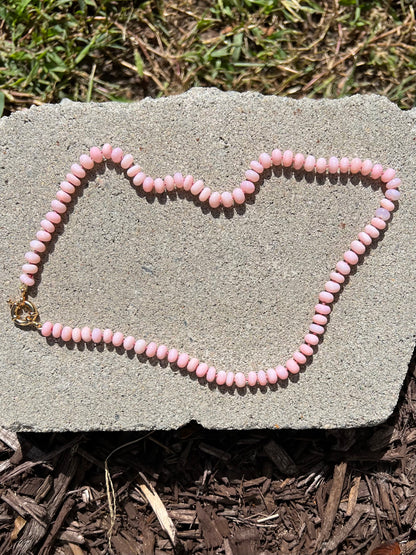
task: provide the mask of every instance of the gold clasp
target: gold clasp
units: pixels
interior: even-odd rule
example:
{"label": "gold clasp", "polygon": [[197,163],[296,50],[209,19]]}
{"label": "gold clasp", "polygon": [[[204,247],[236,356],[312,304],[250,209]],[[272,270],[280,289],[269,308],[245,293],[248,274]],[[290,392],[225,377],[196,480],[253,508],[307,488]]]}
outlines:
{"label": "gold clasp", "polygon": [[24,327],[33,326],[37,328],[41,328],[41,324],[38,322],[39,314],[38,310],[33,302],[27,299],[27,287],[22,285],[20,298],[16,300],[9,299],[8,302],[10,306],[12,320],[16,325]]}

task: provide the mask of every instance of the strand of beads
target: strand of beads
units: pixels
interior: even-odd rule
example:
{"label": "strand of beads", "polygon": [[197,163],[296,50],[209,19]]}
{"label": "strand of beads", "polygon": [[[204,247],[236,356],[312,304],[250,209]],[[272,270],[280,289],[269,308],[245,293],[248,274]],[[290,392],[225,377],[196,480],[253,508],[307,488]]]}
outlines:
{"label": "strand of beads", "polygon": [[136,187],[141,187],[145,192],[159,194],[176,190],[188,191],[202,202],[207,202],[213,209],[221,206],[228,208],[245,203],[246,196],[255,193],[255,186],[265,169],[276,166],[320,174],[361,174],[385,185],[385,195],[370,222],[358,235],[330,274],[323,290],[319,293],[314,316],[302,343],[285,364],[266,370],[252,371],[248,373],[217,370],[198,359],[176,349],[128,336],[119,331],[64,326],[60,323],[44,322],[39,329],[44,337],[51,336],[64,341],[104,343],[153,358],[165,360],[211,383],[241,388],[274,384],[279,380],[286,380],[290,374],[297,374],[302,366],[313,356],[315,347],[324,333],[335,295],[341,292],[345,279],[362,256],[385,228],[400,194],[398,188],[401,182],[393,168],[384,169],[380,164],[374,164],[369,160],[330,157],[326,159],[276,149],[270,154],[262,153],[257,160],[252,161],[243,181],[231,193],[213,191],[200,180],[194,180],[193,176],[179,173],[155,179],[145,174],[140,166],[134,163],[132,154],[123,154],[122,149],[106,144],[102,148],[92,147],[88,155],[82,155],[77,163],[73,164],[51,204],[51,209],[41,222],[41,228],[30,245],[32,250],[25,254],[26,262],[22,267],[23,272],[19,279],[28,287],[34,285],[41,257],[74,194],[82,179],[86,177],[86,172],[106,160],[119,164]]}

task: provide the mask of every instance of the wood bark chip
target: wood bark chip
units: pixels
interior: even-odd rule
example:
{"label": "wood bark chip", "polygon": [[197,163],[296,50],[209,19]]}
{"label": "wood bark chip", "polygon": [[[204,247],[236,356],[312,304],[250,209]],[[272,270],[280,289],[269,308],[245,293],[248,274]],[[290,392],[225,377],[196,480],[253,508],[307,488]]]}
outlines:
{"label": "wood bark chip", "polygon": [[223,537],[218,530],[211,515],[204,510],[198,501],[196,504],[196,513],[198,518],[199,524],[200,529],[203,536],[206,544],[209,549],[216,548],[223,544]]}
{"label": "wood bark chip", "polygon": [[321,530],[317,540],[316,549],[318,550],[321,546],[329,537],[331,532],[340,501],[345,477],[347,467],[347,463],[343,462],[335,467],[333,476],[333,480],[327,503],[325,509]]}
{"label": "wood bark chip", "polygon": [[273,440],[270,440],[264,447],[264,451],[266,454],[275,465],[282,474],[290,476],[295,475],[297,470],[295,464],[284,448],[279,445]]}

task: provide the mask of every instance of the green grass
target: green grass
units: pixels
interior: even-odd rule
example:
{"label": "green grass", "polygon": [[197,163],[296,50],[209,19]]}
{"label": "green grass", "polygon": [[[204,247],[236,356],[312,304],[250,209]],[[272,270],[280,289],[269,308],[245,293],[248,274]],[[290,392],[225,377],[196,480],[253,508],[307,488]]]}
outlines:
{"label": "green grass", "polygon": [[149,95],[154,97],[182,92],[193,86],[216,86],[225,90],[249,90],[295,97],[338,97],[358,93],[376,92],[387,96],[402,108],[413,107],[416,97],[416,36],[413,3],[406,0],[392,1],[327,0],[320,2],[312,0],[217,0],[210,2],[183,0],[154,0],[141,3],[123,0],[5,0],[0,7],[0,110],[4,107],[5,113],[34,104],[58,101],[65,97],[80,101],[135,100]]}

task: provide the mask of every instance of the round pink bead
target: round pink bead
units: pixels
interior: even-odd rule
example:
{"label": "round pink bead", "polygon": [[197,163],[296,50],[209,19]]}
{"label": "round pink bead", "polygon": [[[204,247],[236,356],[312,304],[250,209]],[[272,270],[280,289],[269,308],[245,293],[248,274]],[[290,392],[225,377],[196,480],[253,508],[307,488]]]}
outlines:
{"label": "round pink bead", "polygon": [[314,352],[312,347],[309,345],[305,343],[304,343],[300,345],[299,350],[302,353],[306,356],[312,356]]}
{"label": "round pink bead", "polygon": [[234,204],[234,200],[231,193],[229,192],[224,192],[222,193],[221,194],[221,203],[226,207],[232,207]]}
{"label": "round pink bead", "polygon": [[184,177],[183,176],[181,173],[177,172],[178,173],[175,173],[173,177],[176,188],[181,189],[179,188],[183,188],[184,181]]}
{"label": "round pink bead", "polygon": [[248,170],[245,172],[245,176],[246,180],[253,182],[253,183],[258,182],[260,177],[258,173],[253,170]]}
{"label": "round pink bead", "polygon": [[22,270],[24,273],[32,275],[38,272],[38,266],[34,264],[23,264],[22,269]]}
{"label": "round pink bead", "polygon": [[355,252],[357,255],[361,255],[365,253],[366,249],[365,245],[360,241],[356,240],[355,240],[351,242],[350,246],[351,250]]}
{"label": "round pink bead", "polygon": [[67,193],[62,190],[58,190],[56,194],[56,198],[60,201],[64,203],[69,203],[71,200],[71,196]]}
{"label": "round pink bead", "polygon": [[80,179],[84,178],[86,174],[85,170],[78,164],[72,164],[71,169],[71,171],[74,175]]}
{"label": "round pink bead", "polygon": [[293,358],[297,363],[301,365],[305,364],[307,359],[305,355],[302,353],[298,351],[295,351],[293,354]]}
{"label": "round pink bead", "polygon": [[211,366],[207,371],[206,377],[206,381],[210,383],[214,382],[216,378],[216,368]]}
{"label": "round pink bead", "polygon": [[52,333],[53,326],[52,322],[48,321],[47,321],[43,323],[40,332],[41,330],[41,335],[45,337],[49,337]]}
{"label": "round pink bead", "polygon": [[193,373],[191,372],[195,372],[199,364],[199,360],[196,358],[194,357],[190,359],[187,365],[187,371]]}
{"label": "round pink bead", "polygon": [[145,353],[148,358],[151,358],[155,356],[157,351],[158,346],[157,345],[155,342],[150,342],[147,346]]}
{"label": "round pink bead", "polygon": [[[212,190],[208,187],[204,187],[198,197],[200,202],[206,202],[207,200],[211,201],[211,194]],[[211,207],[215,207],[219,206],[221,200],[219,196],[218,200],[213,200],[214,205],[218,202],[219,203],[215,206],[213,206],[210,201],[210,203]]]}
{"label": "round pink bead", "polygon": [[142,186],[143,190],[148,193],[150,193],[154,188],[154,181],[152,177],[147,176],[144,180]]}
{"label": "round pink bead", "polygon": [[322,326],[326,325],[328,320],[326,316],[319,314],[315,314],[312,319],[314,323],[315,323]]}
{"label": "round pink bead", "polygon": [[257,382],[257,373],[254,371],[250,371],[247,376],[247,382],[250,387],[252,387],[256,386]]}
{"label": "round pink bead", "polygon": [[341,284],[345,282],[345,277],[341,274],[337,272],[334,271],[330,273],[330,279],[335,282]]}
{"label": "round pink bead", "polygon": [[131,154],[127,154],[123,156],[120,163],[121,167],[126,170],[132,166],[133,161],[133,157]]}
{"label": "round pink bead", "polygon": [[325,328],[322,326],[312,323],[309,327],[309,331],[310,331],[315,334],[320,335],[324,333],[325,332]]}
{"label": "round pink bead", "polygon": [[399,178],[395,178],[386,183],[386,188],[390,190],[391,189],[396,189],[401,185],[401,181]]}
{"label": "round pink bead", "polygon": [[92,337],[92,333],[90,328],[86,326],[81,329],[81,337],[84,342],[90,342]]}
{"label": "round pink bead", "polygon": [[291,150],[287,150],[283,152],[282,161],[282,165],[285,167],[290,167],[292,164],[294,156],[294,154]]}
{"label": "round pink bead", "polygon": [[192,175],[187,175],[184,179],[183,189],[186,191],[190,191],[191,188],[194,182],[193,177]]}
{"label": "round pink bead", "polygon": [[372,225],[370,224],[369,224],[365,226],[364,231],[373,239],[375,239],[379,237],[380,233],[378,229]]}
{"label": "round pink bead", "polygon": [[173,191],[175,187],[175,183],[173,177],[169,175],[167,175],[164,179],[164,183],[167,191]]}
{"label": "round pink bead", "polygon": [[94,166],[94,162],[92,158],[89,156],[84,154],[80,156],[80,163],[83,168],[88,169],[92,169]]}
{"label": "round pink bead", "polygon": [[144,172],[140,171],[133,177],[133,184],[137,187],[143,184],[144,181],[146,177],[146,175]]}
{"label": "round pink bead", "polygon": [[126,174],[127,172],[127,176],[131,178],[135,177],[142,169],[141,166],[140,166],[136,164],[128,168]]}
{"label": "round pink bead", "polygon": [[331,307],[327,305],[319,303],[317,304],[316,304],[314,308],[316,313],[324,315],[329,315],[331,312]]}
{"label": "round pink bead", "polygon": [[41,259],[39,255],[37,253],[30,251],[25,254],[25,259],[31,264],[37,264],[39,263]]}
{"label": "round pink bead", "polygon": [[56,199],[53,199],[51,203],[51,208],[58,213],[61,214],[65,213],[67,209],[67,206],[63,203]]}
{"label": "round pink bead", "polygon": [[282,160],[282,153],[280,149],[274,149],[271,154],[272,163],[277,166],[281,164]]}
{"label": "round pink bead", "polygon": [[105,344],[109,344],[112,342],[113,334],[112,330],[110,329],[105,329],[103,332],[103,340]]}
{"label": "round pink bead", "polygon": [[376,210],[375,215],[378,218],[382,220],[387,221],[389,220],[391,216],[390,212],[386,209],[382,207],[381,207]]}
{"label": "round pink bead", "polygon": [[226,386],[231,387],[233,386],[234,382],[234,376],[235,378],[234,372],[230,371],[226,373],[226,383],[225,381]]}
{"label": "round pink bead", "polygon": [[89,153],[92,160],[96,163],[101,163],[103,160],[103,155],[101,150],[97,147],[91,147]]}
{"label": "round pink bead", "polygon": [[268,383],[273,385],[273,384],[277,383],[278,378],[276,370],[273,368],[271,368],[266,371],[266,375]]}
{"label": "round pink bead", "polygon": [[63,327],[61,323],[56,323],[53,325],[52,332],[52,336],[57,339],[57,338],[61,337],[61,332],[62,334]]}
{"label": "round pink bead", "polygon": [[241,190],[246,194],[253,194],[255,191],[255,185],[250,181],[244,180],[240,185]]}
{"label": "round pink bead", "polygon": [[91,333],[91,338],[93,342],[97,344],[101,342],[103,338],[103,334],[102,330],[98,328],[94,328]]}
{"label": "round pink bead", "polygon": [[361,174],[364,176],[366,176],[370,174],[373,168],[373,164],[371,160],[367,159],[363,161],[361,169]]}
{"label": "round pink bead", "polygon": [[265,153],[261,153],[259,157],[259,161],[262,166],[266,169],[271,167],[272,163],[272,160],[269,154]]}
{"label": "round pink bead", "polygon": [[354,158],[351,160],[350,167],[350,171],[352,174],[356,174],[361,171],[362,165],[362,160],[359,158]]}
{"label": "round pink bead", "polygon": [[387,198],[383,198],[380,202],[380,206],[385,209],[389,211],[393,211],[395,207],[394,203],[388,199]]}
{"label": "round pink bead", "polygon": [[298,363],[292,358],[286,362],[286,367],[291,374],[296,374],[299,372],[300,368]]}
{"label": "round pink bead", "polygon": [[67,175],[66,173],[66,181],[67,181],[77,187],[78,186],[80,186],[81,182],[79,178],[77,177],[72,173],[68,173]]}
{"label": "round pink bead", "polygon": [[75,343],[79,343],[80,342],[82,338],[81,334],[81,330],[79,327],[75,327],[72,331],[72,339]]}
{"label": "round pink bead", "polygon": [[126,351],[128,351],[134,349],[135,343],[136,341],[134,337],[132,336],[127,336],[123,341],[123,346]]}
{"label": "round pink bead", "polygon": [[328,161],[328,169],[329,173],[334,174],[338,172],[339,168],[339,161],[337,157],[330,157]]}
{"label": "round pink bead", "polygon": [[237,372],[234,377],[234,381],[236,386],[239,388],[244,388],[246,385],[246,379],[245,375],[241,372]]}
{"label": "round pink bead", "polygon": [[244,203],[245,201],[245,195],[241,188],[239,187],[238,187],[233,190],[232,195],[235,203],[240,205]]}
{"label": "round pink bead", "polygon": [[358,235],[360,242],[367,246],[371,245],[372,241],[372,239],[368,233],[364,232],[360,232]]}
{"label": "round pink bead", "polygon": [[45,216],[46,219],[55,224],[59,224],[62,220],[61,215],[54,211],[49,211]]}
{"label": "round pink bead", "polygon": [[113,335],[112,340],[113,345],[117,347],[121,346],[122,345],[124,340],[124,336],[123,333],[119,332],[115,332]]}
{"label": "round pink bead", "polygon": [[281,380],[285,380],[287,379],[289,374],[287,368],[281,365],[278,365],[275,369],[277,377]]}
{"label": "round pink bead", "polygon": [[334,297],[332,293],[326,291],[322,291],[319,293],[319,297],[318,297],[321,302],[329,304],[333,302],[334,301]]}
{"label": "round pink bead", "polygon": [[325,283],[325,290],[331,293],[336,293],[340,291],[340,284],[331,280]]}
{"label": "round pink bead", "polygon": [[43,229],[49,233],[53,233],[55,230],[56,229],[54,224],[48,220],[46,219],[42,219],[44,220],[41,220],[40,224]]}
{"label": "round pink bead", "polygon": [[316,171],[319,173],[323,173],[326,171],[327,163],[326,159],[324,158],[318,158],[316,161]]}
{"label": "round pink bead", "polygon": [[385,183],[389,182],[390,181],[395,178],[396,172],[393,168],[389,168],[385,170],[381,176],[381,181]]}
{"label": "round pink bead", "polygon": [[266,386],[268,382],[266,372],[262,370],[259,370],[257,373],[257,380],[260,386]]}
{"label": "round pink bead", "polygon": [[204,188],[204,183],[202,180],[198,180],[191,186],[190,190],[191,194],[195,195],[195,196],[199,195]]}
{"label": "round pink bead", "polygon": [[119,164],[121,161],[123,157],[123,152],[121,148],[117,147],[113,149],[111,155],[111,160],[115,163]]}
{"label": "round pink bead", "polygon": [[71,195],[72,194],[75,192],[75,186],[72,184],[66,181],[62,181],[60,184],[60,188],[65,192]]}
{"label": "round pink bead", "polygon": [[386,222],[380,218],[378,217],[373,217],[370,223],[372,225],[379,230],[382,230],[386,228]]}
{"label": "round pink bead", "polygon": [[379,164],[375,164],[371,172],[370,177],[374,179],[379,179],[383,173],[383,169],[382,165]]}
{"label": "round pink bead", "polygon": [[185,368],[187,365],[189,361],[189,355],[186,353],[180,353],[176,362],[176,363],[179,368]]}
{"label": "round pink bead", "polygon": [[350,162],[349,158],[345,157],[342,157],[339,162],[339,166],[341,173],[346,173],[349,171],[350,167]]}
{"label": "round pink bead", "polygon": [[177,360],[179,356],[177,349],[173,348],[169,350],[168,355],[168,359],[169,363],[175,363]]}
{"label": "round pink bead", "polygon": [[390,200],[392,201],[396,201],[400,198],[401,194],[398,190],[394,189],[388,189],[385,194],[385,197]]}
{"label": "round pink bead", "polygon": [[67,342],[71,341],[72,337],[72,328],[68,326],[64,326],[61,332],[61,339],[66,342]]}
{"label": "round pink bead", "polygon": [[163,179],[159,178],[156,178],[154,181],[154,186],[156,193],[161,194],[165,191],[165,187]]}
{"label": "round pink bead", "polygon": [[227,375],[225,371],[221,370],[217,373],[216,380],[217,385],[221,386],[225,384],[226,382]]}
{"label": "round pink bead", "polygon": [[102,148],[102,152],[105,158],[110,159],[111,157],[112,149],[113,151],[111,144],[107,143],[105,144],[104,144]]}
{"label": "round pink bead", "polygon": [[30,248],[31,246],[32,250],[39,252],[44,252],[46,249],[46,247],[44,243],[38,240],[32,240],[30,243]]}
{"label": "round pink bead", "polygon": [[264,168],[262,164],[256,160],[254,160],[250,162],[250,168],[255,172],[259,174],[261,174],[264,170]]}
{"label": "round pink bead", "polygon": [[219,192],[215,191],[214,193],[213,191],[209,198],[209,204],[212,208],[216,208],[220,206],[221,202],[221,195]]}
{"label": "round pink bead", "polygon": [[310,172],[314,170],[315,169],[316,161],[315,157],[311,155],[308,155],[305,160],[304,165],[305,171]]}
{"label": "round pink bead", "polygon": [[197,368],[195,372],[196,376],[199,378],[204,378],[208,370],[208,365],[205,363],[200,363]]}
{"label": "round pink bead", "polygon": [[313,345],[317,345],[319,341],[319,339],[316,335],[309,333],[305,335],[304,339],[307,344]]}
{"label": "round pink bead", "polygon": [[343,275],[347,275],[351,272],[351,268],[349,264],[347,262],[343,261],[339,261],[336,265],[336,269],[339,273]]}
{"label": "round pink bead", "polygon": [[36,238],[40,241],[45,242],[43,243],[48,242],[50,241],[52,237],[50,233],[44,230],[39,230],[36,234]]}
{"label": "round pink bead", "polygon": [[140,339],[136,341],[134,348],[135,353],[137,354],[141,354],[145,352],[147,345],[146,341],[144,339]]}
{"label": "round pink bead", "polygon": [[301,153],[296,153],[293,160],[293,167],[295,170],[299,170],[302,169],[305,161],[305,156]]}
{"label": "round pink bead", "polygon": [[359,259],[357,254],[354,251],[350,250],[349,250],[344,253],[344,259],[349,265],[353,265],[357,264]]}

